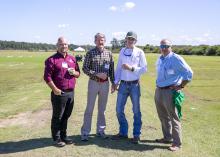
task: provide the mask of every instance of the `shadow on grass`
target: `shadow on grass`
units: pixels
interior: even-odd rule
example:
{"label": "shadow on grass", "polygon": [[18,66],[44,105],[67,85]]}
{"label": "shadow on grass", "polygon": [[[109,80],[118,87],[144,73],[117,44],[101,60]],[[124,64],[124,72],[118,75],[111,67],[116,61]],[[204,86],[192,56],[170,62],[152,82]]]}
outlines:
{"label": "shadow on grass", "polygon": [[167,149],[168,147],[168,146],[156,143],[152,140],[140,140],[142,141],[138,144],[133,144],[129,139],[117,140],[112,140],[110,135],[108,139],[103,139],[99,137],[97,137],[93,134],[89,136],[89,141],[85,142],[81,141],[81,136],[79,135],[72,136],[72,137],[74,140],[74,145],[79,146],[96,145],[99,147],[102,147],[108,149],[113,149],[125,151],[131,150],[138,151],[150,151],[156,149]]}
{"label": "shadow on grass", "polygon": [[[96,145],[99,147],[102,147],[108,149],[115,149],[125,151],[129,150],[142,151],[148,151],[156,149],[167,149],[167,146],[163,145],[158,145],[157,143],[153,144],[154,142],[155,141],[148,140],[144,140],[139,143],[141,144],[133,144],[128,140],[112,140],[111,138],[105,139],[103,139],[92,134],[92,135],[89,136],[89,141],[85,142],[81,141],[81,137],[80,135],[76,135],[70,136],[73,140],[75,146],[79,146]],[[22,152],[30,150],[52,146],[53,146],[53,143],[51,138],[37,138],[35,139],[31,139],[19,141],[10,141],[2,143],[0,143],[0,154],[8,154],[13,153]]]}
{"label": "shadow on grass", "polygon": [[42,148],[46,147],[51,146],[53,145],[52,140],[51,138],[37,138],[35,139],[31,139],[19,141],[10,141],[2,143],[0,143],[0,154],[6,154],[20,152],[31,150],[35,149]]}

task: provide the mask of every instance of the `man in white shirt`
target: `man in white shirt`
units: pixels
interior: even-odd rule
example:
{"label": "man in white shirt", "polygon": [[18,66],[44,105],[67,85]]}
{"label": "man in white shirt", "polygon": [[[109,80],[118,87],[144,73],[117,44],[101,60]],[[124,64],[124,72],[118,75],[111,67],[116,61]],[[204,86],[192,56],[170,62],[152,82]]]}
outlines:
{"label": "man in white shirt", "polygon": [[141,129],[142,123],[141,119],[140,102],[140,87],[139,80],[141,75],[147,71],[147,64],[145,55],[143,51],[135,46],[135,45],[137,41],[137,36],[135,32],[131,31],[127,33],[126,38],[126,47],[122,48],[120,52],[117,66],[115,74],[115,89],[118,89],[117,101],[116,108],[117,116],[120,127],[119,128],[119,132],[118,134],[113,136],[112,139],[127,139],[128,137],[128,123],[125,116],[124,111],[124,110],[128,96],[130,96],[132,103],[132,109],[134,114],[133,133],[132,143],[138,144],[140,140]]}

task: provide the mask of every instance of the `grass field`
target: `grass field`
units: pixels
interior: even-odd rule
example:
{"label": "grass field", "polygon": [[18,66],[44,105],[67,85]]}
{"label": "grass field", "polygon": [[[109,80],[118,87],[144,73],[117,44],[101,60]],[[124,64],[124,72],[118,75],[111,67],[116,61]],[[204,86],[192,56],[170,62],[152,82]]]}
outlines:
{"label": "grass field", "polygon": [[[170,145],[154,143],[154,139],[162,136],[159,119],[158,119],[153,98],[155,87],[155,63],[157,56],[156,54],[147,54],[148,68],[148,72],[141,78],[141,105],[143,126],[142,129],[141,143],[137,145],[132,144],[125,140],[123,141],[102,140],[94,136],[97,116],[97,110],[94,110],[92,132],[89,142],[85,143],[80,141],[80,129],[82,124],[84,111],[86,106],[87,85],[88,77],[82,73],[80,78],[78,79],[75,94],[75,105],[68,127],[68,133],[74,139],[74,144],[59,148],[52,146],[52,141],[50,135],[51,103],[50,102],[50,91],[43,80],[44,60],[52,53],[34,52],[8,51],[0,51],[0,155],[5,157],[12,156],[20,157],[23,156],[39,157],[44,156],[56,157],[63,156],[81,156],[86,157],[91,156],[102,157],[100,156],[111,157],[117,156],[128,157],[132,156],[143,157],[151,157],[156,156],[165,157],[169,156],[173,157],[177,156],[186,157],[220,157],[220,61],[220,57],[188,56],[183,56],[194,71],[194,77],[192,82],[184,91],[186,95],[186,100],[184,104],[182,125],[183,129],[183,147],[179,152],[171,153],[166,148]],[[106,116],[107,124],[106,133],[110,135],[118,133],[118,123],[116,117],[115,111],[116,93],[109,95],[109,98],[106,111]],[[126,113],[129,123],[129,136],[132,137],[132,128],[133,118],[130,99],[126,107]],[[114,54],[115,62],[118,55]]]}

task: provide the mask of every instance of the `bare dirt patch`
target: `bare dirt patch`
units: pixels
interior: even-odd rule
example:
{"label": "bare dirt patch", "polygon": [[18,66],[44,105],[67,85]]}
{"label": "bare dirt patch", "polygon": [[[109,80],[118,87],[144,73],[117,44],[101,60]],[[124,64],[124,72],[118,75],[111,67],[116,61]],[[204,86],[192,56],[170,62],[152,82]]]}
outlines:
{"label": "bare dirt patch", "polygon": [[43,126],[51,117],[51,109],[45,109],[34,112],[28,112],[20,113],[16,115],[9,117],[5,119],[0,119],[0,128],[2,128],[14,126],[19,126],[32,127],[36,127]]}

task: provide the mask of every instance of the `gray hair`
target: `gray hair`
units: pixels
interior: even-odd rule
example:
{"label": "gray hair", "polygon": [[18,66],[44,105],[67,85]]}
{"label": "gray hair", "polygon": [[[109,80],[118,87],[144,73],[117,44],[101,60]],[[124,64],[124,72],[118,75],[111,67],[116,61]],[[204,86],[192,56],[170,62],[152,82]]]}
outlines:
{"label": "gray hair", "polygon": [[171,47],[172,46],[172,42],[168,39],[163,39],[160,41],[167,44],[165,45],[169,45]]}
{"label": "gray hair", "polygon": [[95,40],[95,42],[98,37],[105,38],[105,35],[102,33],[98,33],[94,36]]}

